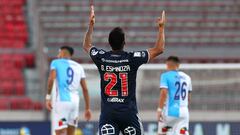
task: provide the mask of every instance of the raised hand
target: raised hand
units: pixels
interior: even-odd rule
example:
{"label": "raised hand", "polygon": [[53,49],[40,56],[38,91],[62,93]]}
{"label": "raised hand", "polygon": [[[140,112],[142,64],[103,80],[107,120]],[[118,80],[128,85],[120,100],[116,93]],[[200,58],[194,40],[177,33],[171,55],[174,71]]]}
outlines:
{"label": "raised hand", "polygon": [[162,17],[157,19],[158,31],[159,31],[157,39],[154,47],[153,48],[149,48],[148,50],[150,57],[150,61],[157,57],[159,55],[163,53],[164,52],[165,44],[165,38],[164,27],[166,22],[165,15],[165,11],[162,12]]}
{"label": "raised hand", "polygon": [[91,26],[94,26],[95,22],[95,18],[94,7],[92,4],[90,7],[91,12],[90,10],[90,15],[89,22]]}
{"label": "raised hand", "polygon": [[164,27],[165,23],[166,23],[165,12],[166,11],[162,11],[162,17],[160,18],[158,18],[158,23],[159,27]]}

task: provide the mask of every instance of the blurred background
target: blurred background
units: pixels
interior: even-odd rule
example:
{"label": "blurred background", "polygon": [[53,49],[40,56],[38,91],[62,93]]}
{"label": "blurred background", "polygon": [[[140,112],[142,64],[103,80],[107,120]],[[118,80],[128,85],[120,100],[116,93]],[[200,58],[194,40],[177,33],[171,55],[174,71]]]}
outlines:
{"label": "blurred background", "polygon": [[[108,50],[110,49],[107,40],[108,34],[111,29],[117,26],[123,27],[127,35],[126,48],[127,51],[138,50],[143,50],[148,48],[154,46],[157,35],[156,19],[161,15],[162,10],[166,11],[167,18],[166,33],[166,49],[165,53],[149,64],[142,66],[138,73],[137,88],[138,103],[141,117],[144,122],[144,128],[147,135],[155,135],[157,130],[156,117],[156,110],[159,98],[159,76],[165,70],[164,59],[170,55],[177,55],[182,59],[182,63],[181,69],[192,77],[193,85],[192,101],[190,105],[191,122],[190,127],[190,131],[192,135],[240,135],[240,30],[240,0],[234,0],[116,0],[94,0],[96,20],[93,42],[95,46]],[[83,65],[86,72],[88,85],[91,98],[91,108],[93,111],[93,120],[89,123],[85,123],[81,113],[81,120],[76,135],[95,135],[97,132],[97,125],[100,108],[100,95],[99,78],[98,73],[89,56],[83,52],[82,46],[83,38],[88,26],[89,4],[89,0],[0,0],[0,114],[0,135],[50,135],[51,127],[50,121],[51,117],[50,113],[46,111],[44,104],[44,100],[46,92],[46,85],[49,68],[49,63],[56,57],[59,48],[63,45],[68,45],[74,47],[75,51],[74,59]],[[84,102],[82,97],[81,102],[81,112],[84,110]]]}

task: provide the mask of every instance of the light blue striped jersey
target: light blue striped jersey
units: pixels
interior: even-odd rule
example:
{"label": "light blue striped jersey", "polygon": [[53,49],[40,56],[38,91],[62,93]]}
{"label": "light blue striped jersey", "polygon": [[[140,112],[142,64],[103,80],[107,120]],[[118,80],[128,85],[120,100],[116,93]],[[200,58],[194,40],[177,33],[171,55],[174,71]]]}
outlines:
{"label": "light blue striped jersey", "polygon": [[55,70],[56,72],[56,101],[65,101],[72,102],[79,99],[79,94],[80,82],[82,78],[85,78],[85,75],[84,70],[80,64],[72,60],[68,59],[56,59],[52,61],[50,66],[51,70]]}
{"label": "light blue striped jersey", "polygon": [[165,111],[166,115],[175,117],[179,117],[182,116],[181,112],[181,108],[184,107],[188,107],[188,95],[191,90],[192,92],[192,88],[191,79],[188,75],[183,72],[175,70],[170,70],[172,71],[168,71],[162,74],[160,78],[160,88],[165,88],[168,90],[168,94],[165,107]]}

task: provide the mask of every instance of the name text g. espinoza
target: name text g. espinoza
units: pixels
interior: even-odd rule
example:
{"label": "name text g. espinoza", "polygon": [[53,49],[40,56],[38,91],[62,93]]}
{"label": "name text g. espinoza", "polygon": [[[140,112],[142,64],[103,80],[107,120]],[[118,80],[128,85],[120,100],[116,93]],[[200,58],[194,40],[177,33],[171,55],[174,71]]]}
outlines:
{"label": "name text g. espinoza", "polygon": [[130,66],[128,65],[114,67],[112,66],[107,66],[101,65],[101,69],[102,71],[113,72],[125,72],[130,71]]}

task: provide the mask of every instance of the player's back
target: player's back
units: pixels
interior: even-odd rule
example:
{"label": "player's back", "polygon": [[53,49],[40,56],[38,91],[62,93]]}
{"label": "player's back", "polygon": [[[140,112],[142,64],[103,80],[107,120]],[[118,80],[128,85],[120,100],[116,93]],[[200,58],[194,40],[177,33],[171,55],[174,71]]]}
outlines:
{"label": "player's back", "polygon": [[115,52],[111,51],[107,52],[103,50],[98,50],[97,48],[93,47],[90,52],[91,57],[98,68],[100,74],[101,80],[101,99],[102,97],[101,103],[102,111],[119,112],[123,112],[130,111],[137,112],[136,97],[136,78],[138,67],[144,63],[148,62],[148,55],[147,51],[133,52],[129,52],[121,51]]}
{"label": "player's back", "polygon": [[57,96],[56,100],[59,101],[73,101],[74,99],[78,100],[78,92],[80,85],[80,81],[82,77],[85,77],[84,71],[81,65],[78,63],[72,60],[68,59],[55,59],[57,60],[53,60],[51,64],[51,69],[54,69],[56,72],[56,86],[57,92],[56,96]]}
{"label": "player's back", "polygon": [[[181,108],[187,108],[188,106],[188,97],[189,91],[191,91],[192,90],[191,79],[187,74],[181,71],[173,70],[172,71],[168,71],[162,74],[161,79],[161,84],[166,86],[165,87],[168,89],[168,95],[166,103],[166,107],[167,113],[168,115],[173,116],[179,117],[182,115],[181,112]],[[164,87],[163,85],[162,87]]]}

